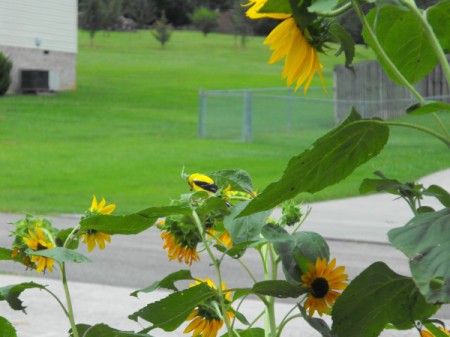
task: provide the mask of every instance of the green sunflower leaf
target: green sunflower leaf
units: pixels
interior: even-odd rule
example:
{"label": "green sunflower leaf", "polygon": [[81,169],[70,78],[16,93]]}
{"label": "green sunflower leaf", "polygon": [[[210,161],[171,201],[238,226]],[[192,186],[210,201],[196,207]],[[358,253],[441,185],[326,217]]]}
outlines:
{"label": "green sunflower leaf", "polygon": [[150,304],[129,316],[129,318],[135,321],[141,318],[153,324],[154,328],[160,328],[166,331],[173,331],[181,325],[195,308],[199,304],[208,299],[216,295],[216,292],[204,283],[200,283],[200,284],[182,291],[173,293],[161,300]]}
{"label": "green sunflower leaf", "polygon": [[259,11],[259,13],[278,13],[291,14],[292,10],[291,5],[289,0],[268,0],[262,7]]}
{"label": "green sunflower leaf", "polygon": [[[63,247],[64,244],[69,235],[73,232],[73,228],[66,228],[68,229],[60,230],[58,233],[55,239],[55,242],[58,247]],[[77,237],[73,239],[68,247],[65,248],[73,249],[77,249],[79,245],[79,238]]]}
{"label": "green sunflower leaf", "polygon": [[150,217],[150,214],[144,213],[148,210],[142,211],[145,215],[133,214],[123,216],[105,215],[97,215],[84,219],[80,223],[81,229],[86,230],[91,229],[110,234],[117,234],[130,235],[137,234],[149,228],[154,225],[159,216]]}
{"label": "green sunflower leaf", "polygon": [[248,201],[243,201],[233,207],[230,215],[224,217],[224,222],[225,228],[229,231],[233,244],[239,244],[243,242],[254,241],[258,241],[260,238],[261,229],[265,224],[267,219],[272,211],[266,211],[255,213],[251,215],[243,217],[236,218],[241,212],[249,203]]}
{"label": "green sunflower leaf", "polygon": [[181,270],[171,274],[167,276],[163,279],[155,282],[151,285],[145,288],[135,291],[129,295],[137,297],[138,293],[142,292],[145,293],[149,293],[159,288],[163,288],[171,290],[178,291],[174,283],[178,281],[185,280],[196,280],[192,276],[190,270]]}
{"label": "green sunflower leaf", "polygon": [[310,317],[303,306],[299,304],[296,305],[299,309],[303,317],[308,324],[322,335],[322,337],[335,337],[331,332],[331,330],[327,323],[322,319],[314,317]]}
{"label": "green sunflower leaf", "polygon": [[359,190],[360,194],[365,194],[373,192],[386,192],[391,194],[398,195],[406,197],[409,196],[413,196],[419,199],[422,199],[421,191],[424,185],[418,185],[414,183],[410,182],[402,183],[395,179],[390,179],[384,176],[384,174],[378,171],[373,173],[381,178],[377,179],[372,179],[368,178],[364,179],[360,186]]}
{"label": "green sunflower leaf", "polygon": [[[76,325],[79,336],[88,337],[148,337],[151,335],[141,333],[137,333],[130,331],[123,331],[115,329],[105,324],[101,323],[93,326],[85,324],[78,324]],[[70,331],[70,337],[74,337],[72,331]]]}
{"label": "green sunflower leaf", "polygon": [[338,6],[341,1],[342,0],[313,0],[311,5],[307,8],[309,12],[322,13],[328,13],[333,11]]}
{"label": "green sunflower leaf", "polygon": [[329,31],[335,39],[340,45],[340,48],[336,54],[337,56],[344,52],[345,58],[345,66],[350,67],[353,61],[355,54],[355,43],[352,37],[342,26],[335,22],[329,26]]}
{"label": "green sunflower leaf", "polygon": [[430,323],[425,323],[424,326],[432,333],[434,337],[448,337],[448,334],[447,334],[435,326],[434,324]]}
{"label": "green sunflower leaf", "polygon": [[231,190],[242,191],[250,194],[254,194],[254,189],[252,180],[250,175],[246,171],[239,169],[229,169],[227,170],[223,170],[212,173],[209,175],[214,181],[217,186],[221,189],[226,189],[230,184]]}
{"label": "green sunflower leaf", "polygon": [[442,205],[446,207],[450,207],[450,193],[441,187],[437,185],[432,185],[423,191],[423,195],[428,196],[434,197],[440,201]]}
{"label": "green sunflower leaf", "polygon": [[6,319],[4,317],[0,316],[0,330],[2,333],[1,337],[17,337],[16,331],[12,324]]}
{"label": "green sunflower leaf", "polygon": [[427,319],[437,311],[440,307],[426,303],[425,299],[416,286],[413,279],[394,273],[385,263],[377,262],[370,266],[354,279],[334,304],[332,314],[333,322],[332,333],[338,337],[345,337],[378,336],[387,324],[391,323],[398,329],[409,329],[413,327],[414,321]]}
{"label": "green sunflower leaf", "polygon": [[[368,20],[372,28],[376,20],[376,34],[379,42],[388,56],[405,78],[412,84],[416,83],[425,77],[436,65],[438,60],[426,35],[425,34],[419,21],[413,13],[409,11],[405,11],[397,7],[387,6],[379,9],[377,8],[372,9],[367,16]],[[392,72],[390,69],[378,55],[378,60],[390,78],[398,84],[402,84]],[[368,45],[374,49],[374,41],[365,28],[363,34],[364,38]]]}
{"label": "green sunflower leaf", "polygon": [[221,214],[229,214],[230,212],[229,207],[228,207],[226,202],[222,199],[217,197],[209,197],[201,206],[196,209],[197,213],[206,215],[212,212],[221,212]]}
{"label": "green sunflower leaf", "polygon": [[446,208],[436,212],[430,212],[417,215],[403,227],[393,229],[388,232],[388,237],[393,246],[401,251],[410,258],[410,267],[412,275],[420,291],[429,303],[450,303],[450,208]]}
{"label": "green sunflower leaf", "polygon": [[354,110],[344,123],[316,141],[311,147],[298,156],[291,158],[280,180],[269,185],[264,191],[251,201],[248,205],[239,215],[240,217],[270,209],[280,204],[284,201],[291,199],[301,192],[315,193],[342,180],[352,173],[355,169],[380,153],[389,138],[389,127],[377,120],[361,120],[358,114]]}
{"label": "green sunflower leaf", "polygon": [[442,47],[446,53],[450,53],[450,35],[448,31],[448,26],[442,23],[450,23],[450,1],[442,1],[431,7],[427,9],[427,19],[438,39]]}
{"label": "green sunflower leaf", "polygon": [[0,301],[6,301],[13,310],[20,310],[25,311],[26,307],[22,306],[22,301],[18,298],[24,290],[36,288],[44,290],[45,286],[32,282],[24,283],[13,285],[2,287],[0,289]]}
{"label": "green sunflower leaf", "polygon": [[299,232],[292,235],[282,228],[272,224],[266,224],[262,230],[262,234],[268,241],[272,243],[277,253],[281,258],[284,273],[288,281],[295,283],[300,283],[301,275],[308,270],[307,267],[308,263],[314,264],[317,258],[324,258],[328,261],[330,257],[329,248],[325,239],[317,233],[311,232]]}
{"label": "green sunflower leaf", "polygon": [[266,280],[268,281],[263,281],[255,283],[252,288],[252,291],[257,294],[271,296],[279,298],[297,298],[301,295],[307,292],[307,290],[298,285],[294,285],[286,281],[282,280]]}
{"label": "green sunflower leaf", "polygon": [[0,248],[0,260],[14,260],[14,258],[12,258],[12,251],[13,250],[1,247]]}
{"label": "green sunflower leaf", "polygon": [[89,258],[82,254],[76,251],[69,249],[61,247],[56,247],[54,248],[36,251],[29,249],[25,250],[25,253],[30,256],[42,256],[53,259],[58,263],[69,262],[84,263],[89,262],[93,262]]}
{"label": "green sunflower leaf", "polygon": [[416,115],[432,113],[439,112],[450,112],[450,104],[444,102],[436,101],[428,101],[424,103],[418,103],[414,104],[406,109],[407,114],[412,114]]}
{"label": "green sunflower leaf", "polygon": [[151,207],[138,212],[136,214],[143,217],[152,219],[170,216],[173,215],[189,215],[192,213],[192,209],[189,207],[185,205],[175,205],[173,206]]}
{"label": "green sunflower leaf", "polygon": [[242,242],[238,244],[232,244],[234,245],[230,248],[222,247],[224,246],[215,245],[216,248],[223,253],[233,258],[237,258],[241,257],[244,251],[249,247],[253,247],[258,245],[258,243],[261,243],[261,239],[260,241],[248,241]]}
{"label": "green sunflower leaf", "polygon": [[[264,329],[260,328],[251,328],[246,330],[238,329],[237,330],[237,331],[240,337],[263,337],[265,336],[265,332]],[[229,336],[228,332],[224,334],[220,337],[227,337]],[[232,335],[234,337],[238,337],[238,335],[233,332]]]}

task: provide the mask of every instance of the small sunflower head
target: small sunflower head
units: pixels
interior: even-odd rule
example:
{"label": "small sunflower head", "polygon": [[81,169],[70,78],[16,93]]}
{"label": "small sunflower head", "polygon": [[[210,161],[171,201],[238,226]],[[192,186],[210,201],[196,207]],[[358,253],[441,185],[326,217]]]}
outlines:
{"label": "small sunflower head", "polygon": [[58,232],[47,219],[37,218],[30,216],[27,217],[13,223],[16,228],[11,234],[14,238],[11,256],[15,261],[23,263],[28,268],[35,269],[39,272],[49,270],[51,273],[54,261],[55,260],[48,258],[26,253],[26,249],[37,251],[46,249],[50,249],[56,246],[55,241]]}
{"label": "small sunflower head", "polygon": [[302,275],[301,280],[303,283],[303,287],[308,288],[309,294],[304,305],[311,317],[316,310],[321,317],[324,314],[329,314],[332,306],[340,294],[338,291],[344,290],[347,286],[346,282],[348,275],[344,273],[346,267],[342,267],[335,268],[336,264],[336,260],[334,259],[327,265],[327,259],[318,257],[314,265],[310,264],[308,266],[308,271]]}
{"label": "small sunflower head", "polygon": [[[24,242],[30,250],[37,251],[49,249],[54,248],[55,246],[54,240],[50,233],[49,233],[44,229],[36,226],[34,230],[28,230],[29,235],[23,237]],[[54,261],[53,259],[47,257],[29,254],[29,259],[30,267],[35,268],[38,273],[48,270],[52,272]]]}
{"label": "small sunflower head", "polygon": [[85,212],[85,218],[87,218],[91,216],[100,214],[107,215],[111,214],[115,209],[117,205],[113,204],[106,205],[106,201],[103,197],[100,202],[98,202],[96,197],[94,194],[91,206],[88,211]]}
{"label": "small sunflower head", "polygon": [[[80,234],[82,239],[82,242],[86,244],[89,252],[93,251],[98,244],[99,249],[103,250],[106,246],[106,242],[110,243],[111,239],[110,235],[93,229],[88,229]],[[94,194],[91,206],[88,211],[85,212],[84,218],[88,218],[97,215],[109,215],[115,210],[116,206],[115,204],[106,205],[106,201],[103,197],[99,203],[96,197]]]}
{"label": "small sunflower head", "polygon": [[[188,317],[185,321],[191,321],[183,332],[188,333],[192,332],[192,336],[196,337],[200,335],[203,337],[216,337],[218,332],[224,324],[224,322],[221,317],[225,317],[229,322],[234,316],[234,311],[231,307],[230,304],[232,300],[230,292],[225,292],[224,296],[225,304],[227,308],[226,313],[218,313],[217,310],[220,310],[218,306],[213,304],[218,304],[218,298],[212,298],[197,306],[193,312]],[[212,289],[217,290],[216,286],[212,280],[208,278],[204,280],[198,280],[190,286],[194,286],[204,282]],[[221,288],[223,292],[225,289],[225,283],[221,283]]]}
{"label": "small sunflower head", "polygon": [[197,248],[198,245],[201,241],[201,236],[191,218],[186,216],[175,216],[166,218],[164,224],[159,225],[158,227],[162,232],[161,237],[163,240],[163,248],[168,250],[166,251],[170,261],[177,259],[180,263],[184,261],[187,264],[192,265],[193,261],[198,261],[199,259]]}
{"label": "small sunflower head", "polygon": [[291,200],[292,201],[287,201],[282,204],[282,213],[281,224],[283,225],[292,226],[300,221],[302,214],[300,208]]}
{"label": "small sunflower head", "polygon": [[218,245],[222,245],[229,248],[233,247],[233,243],[230,235],[227,229],[221,232],[217,231],[213,229],[210,229],[209,232],[211,235],[211,236],[215,238]]}

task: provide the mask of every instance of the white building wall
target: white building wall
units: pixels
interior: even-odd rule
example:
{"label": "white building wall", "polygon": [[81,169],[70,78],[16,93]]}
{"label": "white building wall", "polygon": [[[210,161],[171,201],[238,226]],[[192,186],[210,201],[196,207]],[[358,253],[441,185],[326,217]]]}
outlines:
{"label": "white building wall", "polygon": [[0,0],[0,46],[5,46],[29,48],[36,48],[44,50],[77,53],[78,4],[77,0]]}

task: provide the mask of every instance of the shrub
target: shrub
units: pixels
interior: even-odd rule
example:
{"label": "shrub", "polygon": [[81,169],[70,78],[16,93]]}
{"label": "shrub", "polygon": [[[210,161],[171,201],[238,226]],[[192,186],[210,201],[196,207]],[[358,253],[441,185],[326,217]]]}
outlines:
{"label": "shrub", "polygon": [[164,48],[166,42],[168,42],[171,36],[172,30],[172,28],[170,24],[169,24],[164,11],[163,12],[161,18],[162,19],[157,20],[154,26],[154,30],[152,31],[152,35],[154,36],[156,40],[158,40],[163,48]]}
{"label": "shrub", "polygon": [[12,63],[4,54],[0,52],[0,96],[3,96],[7,91],[11,83],[11,79],[10,74],[12,67]]}
{"label": "shrub", "polygon": [[194,26],[202,31],[205,36],[215,28],[218,24],[219,13],[215,11],[212,11],[206,8],[201,7],[194,11],[191,17],[192,22]]}

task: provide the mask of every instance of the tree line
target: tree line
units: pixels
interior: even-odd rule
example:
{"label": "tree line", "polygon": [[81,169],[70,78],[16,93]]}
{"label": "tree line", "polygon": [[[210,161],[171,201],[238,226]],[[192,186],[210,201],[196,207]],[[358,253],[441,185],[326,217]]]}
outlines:
{"label": "tree line", "polygon": [[[101,30],[128,30],[152,28],[158,28],[164,31],[164,36],[171,36],[167,33],[170,28],[194,27],[203,32],[205,36],[216,28],[221,11],[231,11],[231,22],[236,34],[240,35],[244,45],[246,36],[251,35],[267,35],[277,23],[273,20],[248,20],[245,16],[246,7],[241,6],[249,0],[79,0],[79,24],[81,29],[85,29],[90,32],[92,40],[96,31]],[[349,11],[337,19],[352,36],[356,43],[364,43],[361,34],[361,24],[353,11]],[[428,7],[438,0],[420,0],[416,2],[421,7]],[[370,9],[371,4],[366,4],[366,12]]]}

